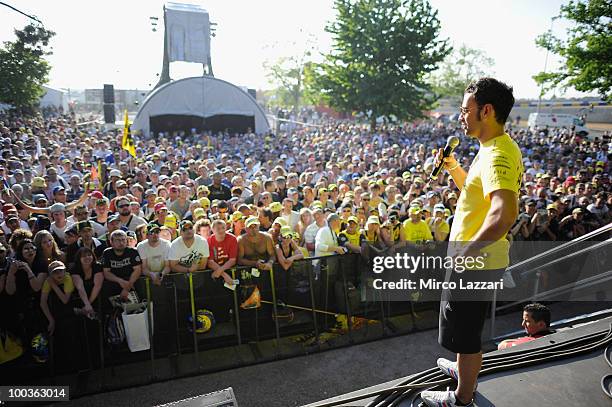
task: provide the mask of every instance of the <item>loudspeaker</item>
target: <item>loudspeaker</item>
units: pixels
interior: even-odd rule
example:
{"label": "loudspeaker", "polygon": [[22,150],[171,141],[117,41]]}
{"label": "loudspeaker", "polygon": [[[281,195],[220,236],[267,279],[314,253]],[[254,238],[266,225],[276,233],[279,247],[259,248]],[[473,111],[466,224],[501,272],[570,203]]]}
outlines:
{"label": "loudspeaker", "polygon": [[247,91],[247,93],[253,97],[255,99],[257,99],[256,89],[250,88],[248,88]]}
{"label": "loudspeaker", "polygon": [[112,84],[104,84],[103,87],[103,103],[106,104],[114,104],[115,102],[114,87]]}
{"label": "loudspeaker", "polygon": [[114,104],[106,104],[106,102],[103,106],[104,114],[104,120],[106,124],[110,123],[114,124],[115,122],[115,108]]}

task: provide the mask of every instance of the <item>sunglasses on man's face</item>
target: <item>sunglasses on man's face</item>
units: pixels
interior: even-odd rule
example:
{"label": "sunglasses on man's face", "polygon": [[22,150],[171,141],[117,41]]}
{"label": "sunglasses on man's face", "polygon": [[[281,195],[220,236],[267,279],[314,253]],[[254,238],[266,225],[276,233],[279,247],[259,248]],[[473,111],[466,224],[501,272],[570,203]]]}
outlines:
{"label": "sunglasses on man's face", "polygon": [[127,207],[130,205],[128,204],[122,204],[117,206],[119,207],[117,208],[122,208]]}

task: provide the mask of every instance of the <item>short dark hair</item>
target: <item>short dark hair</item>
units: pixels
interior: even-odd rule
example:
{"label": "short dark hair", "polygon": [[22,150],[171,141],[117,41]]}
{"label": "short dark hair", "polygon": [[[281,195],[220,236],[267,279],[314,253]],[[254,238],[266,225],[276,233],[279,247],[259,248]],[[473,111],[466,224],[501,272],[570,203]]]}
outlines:
{"label": "short dark hair", "polygon": [[532,303],[526,305],[523,309],[524,312],[528,312],[533,320],[537,322],[544,321],[546,326],[549,327],[551,320],[551,313],[550,309],[546,306],[542,304],[538,303]]}
{"label": "short dark hair", "polygon": [[507,120],[515,101],[513,94],[513,88],[500,81],[493,78],[484,77],[472,82],[465,88],[465,93],[470,93],[474,95],[477,104],[480,110],[486,104],[492,104],[494,108],[496,121],[503,125]]}

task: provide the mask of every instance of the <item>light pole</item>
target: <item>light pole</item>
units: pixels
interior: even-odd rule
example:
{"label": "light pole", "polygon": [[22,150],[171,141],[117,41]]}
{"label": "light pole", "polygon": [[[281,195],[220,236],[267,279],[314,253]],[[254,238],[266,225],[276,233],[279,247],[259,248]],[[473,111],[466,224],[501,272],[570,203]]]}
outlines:
{"label": "light pole", "polygon": [[[544,83],[542,82],[540,86],[539,98],[538,101],[536,114],[539,114],[541,106],[541,102],[542,98],[543,90]],[[543,73],[545,74],[547,70],[547,65],[549,54],[549,47],[547,47]],[[551,18],[551,22],[550,26],[549,33],[552,37],[552,32],[554,20],[555,20],[559,17],[555,16]]]}

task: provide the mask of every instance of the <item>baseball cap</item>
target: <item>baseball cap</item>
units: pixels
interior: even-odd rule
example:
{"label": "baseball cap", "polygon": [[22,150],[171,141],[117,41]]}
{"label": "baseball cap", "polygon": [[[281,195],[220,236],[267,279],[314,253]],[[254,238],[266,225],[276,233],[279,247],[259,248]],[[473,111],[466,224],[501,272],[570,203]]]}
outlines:
{"label": "baseball cap", "polygon": [[121,177],[121,172],[119,170],[115,169],[114,169],[110,171],[109,176],[112,177]]}
{"label": "baseball cap", "polygon": [[278,224],[282,227],[283,226],[287,226],[287,222],[284,218],[280,217],[278,217],[274,220],[273,224]]}
{"label": "baseball cap", "polygon": [[195,208],[193,212],[193,218],[197,220],[198,219],[206,216],[206,213],[204,209],[202,208]]}
{"label": "baseball cap", "polygon": [[189,220],[184,220],[180,222],[180,230],[182,231],[191,228],[193,228],[193,222],[192,222]]}
{"label": "baseball cap", "polygon": [[154,205],[154,212],[156,213],[162,210],[168,210],[166,205],[164,204],[166,203],[158,203]]}
{"label": "baseball cap", "polygon": [[85,221],[78,222],[76,225],[78,233],[79,232],[87,228],[93,229],[91,228],[93,228],[91,223],[87,220]]}
{"label": "baseball cap", "polygon": [[54,187],[52,191],[53,195],[54,195],[61,191],[65,191],[65,188],[62,186],[57,186],[55,187]]}
{"label": "baseball cap", "polygon": [[232,213],[231,217],[231,221],[236,221],[240,220],[244,218],[244,216],[241,211],[237,211],[233,213]]}
{"label": "baseball cap", "polygon": [[293,232],[290,226],[282,226],[280,231],[280,235],[283,237],[291,237],[293,236]]}
{"label": "baseball cap", "polygon": [[580,208],[575,208],[574,210],[573,208],[572,214],[583,213],[583,210]]}
{"label": "baseball cap", "polygon": [[65,207],[65,205],[61,203],[56,203],[52,205],[49,208],[50,213],[63,212],[66,210]]}
{"label": "baseball cap", "polygon": [[39,188],[47,188],[46,182],[44,178],[40,177],[34,177],[32,180],[31,185],[32,187]]}
{"label": "baseball cap", "polygon": [[107,225],[115,221],[119,221],[120,219],[119,215],[112,215],[108,217],[107,221]]}
{"label": "baseball cap", "polygon": [[35,203],[40,201],[42,200],[47,201],[47,199],[45,195],[43,194],[34,194],[32,197],[32,201]]}
{"label": "baseball cap", "polygon": [[267,207],[273,212],[281,212],[282,208],[282,204],[278,202],[273,202]]}
{"label": "baseball cap", "polygon": [[151,234],[152,232],[156,230],[158,231],[162,228],[156,223],[149,223],[146,230],[147,234]]}
{"label": "baseball cap", "polygon": [[101,191],[94,190],[96,191],[92,191],[89,195],[89,197],[96,199],[103,199],[104,197]]}
{"label": "baseball cap", "polygon": [[409,214],[417,214],[421,212],[421,211],[420,207],[416,206],[411,206],[409,209]]}
{"label": "baseball cap", "polygon": [[253,225],[260,225],[259,219],[258,218],[254,216],[249,216],[251,217],[248,217],[245,223],[245,226],[248,228]]}
{"label": "baseball cap", "polygon": [[380,222],[378,217],[376,216],[369,216],[367,220],[366,225],[367,226],[370,224],[375,224],[380,225]]}
{"label": "baseball cap", "polygon": [[548,204],[546,208],[547,210],[554,209],[552,210],[557,210],[557,208],[555,204]]}
{"label": "baseball cap", "polygon": [[54,261],[50,263],[48,269],[50,274],[61,271],[65,271],[66,269],[66,267],[63,262],[59,261]]}
{"label": "baseball cap", "polygon": [[125,187],[123,186],[127,187],[127,182],[123,180],[119,180],[115,183],[115,187],[118,188]]}
{"label": "baseball cap", "polygon": [[347,222],[355,222],[353,223],[359,224],[359,221],[357,217],[355,216],[349,216],[347,220]]}

